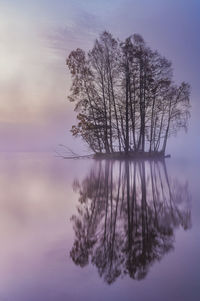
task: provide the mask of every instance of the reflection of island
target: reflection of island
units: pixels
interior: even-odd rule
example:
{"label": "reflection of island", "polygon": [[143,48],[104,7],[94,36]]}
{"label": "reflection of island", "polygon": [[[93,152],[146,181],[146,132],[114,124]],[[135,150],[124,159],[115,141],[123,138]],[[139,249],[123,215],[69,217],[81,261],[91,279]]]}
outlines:
{"label": "reflection of island", "polygon": [[191,218],[189,206],[189,194],[187,185],[182,185],[176,180],[170,180],[167,173],[165,162],[155,161],[146,162],[142,161],[136,162],[127,162],[102,161],[96,163],[88,176],[81,183],[74,181],[74,188],[79,194],[79,205],[77,209],[77,215],[72,216],[72,220],[75,233],[75,240],[70,255],[74,262],[82,267],[86,265],[91,261],[97,268],[99,273],[105,280],[109,284],[115,281],[117,277],[127,274],[134,279],[142,279],[147,275],[149,268],[156,260],[160,260],[166,253],[173,249],[174,237],[174,229],[181,225],[185,230],[191,227]]}

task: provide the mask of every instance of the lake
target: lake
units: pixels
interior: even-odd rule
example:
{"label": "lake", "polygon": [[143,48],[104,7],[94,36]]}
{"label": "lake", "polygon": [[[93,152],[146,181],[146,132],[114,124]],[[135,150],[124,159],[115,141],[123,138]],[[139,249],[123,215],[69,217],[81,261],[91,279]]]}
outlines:
{"label": "lake", "polygon": [[0,239],[1,243],[0,254],[0,301],[17,301],[112,300],[161,301],[199,301],[200,291],[199,281],[200,263],[199,259],[200,249],[200,184],[199,179],[200,161],[169,158],[165,162],[145,161],[96,161],[91,159],[67,160],[56,157],[51,153],[1,153],[0,158]]}

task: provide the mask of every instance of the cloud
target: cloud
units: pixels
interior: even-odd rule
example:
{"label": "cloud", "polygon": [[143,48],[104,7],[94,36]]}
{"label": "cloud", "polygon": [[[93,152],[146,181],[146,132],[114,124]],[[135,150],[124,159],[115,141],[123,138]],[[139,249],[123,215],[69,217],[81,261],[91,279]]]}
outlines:
{"label": "cloud", "polygon": [[103,26],[102,26],[100,18],[96,15],[87,12],[83,10],[79,10],[79,12],[73,19],[66,21],[67,25],[63,26],[59,26],[56,28],[51,28],[50,32],[46,32],[46,38],[49,43],[49,47],[66,53],[78,47],[87,48],[91,45],[98,35],[102,30]]}

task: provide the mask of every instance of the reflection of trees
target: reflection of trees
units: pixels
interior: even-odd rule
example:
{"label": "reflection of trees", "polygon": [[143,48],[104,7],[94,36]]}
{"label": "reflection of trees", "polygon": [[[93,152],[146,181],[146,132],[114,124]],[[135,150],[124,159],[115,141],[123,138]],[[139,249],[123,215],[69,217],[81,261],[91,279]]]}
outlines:
{"label": "reflection of trees", "polygon": [[174,229],[180,226],[187,230],[191,225],[191,219],[189,207],[189,194],[187,184],[183,185],[176,180],[169,179],[166,167],[165,162],[155,161],[146,162],[142,161],[136,162],[123,161],[119,162],[107,161],[101,162],[95,164],[89,175],[81,183],[74,181],[74,188],[79,194],[79,205],[77,209],[77,215],[72,216],[72,220],[75,233],[75,241],[70,253],[71,257],[76,264],[82,267],[86,265],[90,260],[97,268],[100,276],[104,277],[105,281],[110,284],[118,277],[126,274],[135,279],[142,279],[147,275],[149,267],[157,260],[159,260],[168,252],[173,249],[174,237]]}

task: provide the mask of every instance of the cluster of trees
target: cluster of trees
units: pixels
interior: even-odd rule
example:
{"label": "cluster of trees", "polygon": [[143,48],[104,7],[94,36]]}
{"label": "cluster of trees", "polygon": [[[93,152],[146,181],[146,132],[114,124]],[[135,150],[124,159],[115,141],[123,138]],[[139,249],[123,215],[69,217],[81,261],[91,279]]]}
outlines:
{"label": "cluster of trees", "polygon": [[75,264],[84,267],[90,262],[97,267],[100,276],[109,284],[113,283],[120,276],[128,275],[132,278],[137,280],[142,279],[147,275],[150,267],[155,261],[160,260],[168,252],[173,249],[174,239],[174,229],[181,226],[186,230],[191,227],[190,197],[187,183],[181,183],[176,179],[170,179],[164,162],[148,161],[140,161],[136,162],[126,161],[115,162],[111,161],[101,161],[96,163],[88,175],[81,183],[76,180],[74,183],[74,189],[79,193],[79,205],[77,209],[77,214],[71,217],[75,234],[75,240],[70,255]]}
{"label": "cluster of trees", "polygon": [[171,62],[157,52],[150,49],[146,44],[141,36],[137,34],[130,36],[123,42],[116,39],[108,32],[103,32],[95,42],[93,48],[86,54],[81,48],[71,52],[66,62],[72,76],[71,92],[69,98],[70,101],[75,103],[75,111],[77,111],[78,124],[72,126],[72,132],[74,136],[81,136],[95,153],[111,153],[115,152],[126,153],[134,152],[165,153],[168,137],[182,128],[187,129],[190,105],[189,101],[190,87],[188,83],[183,82],[178,86],[174,84]]}

